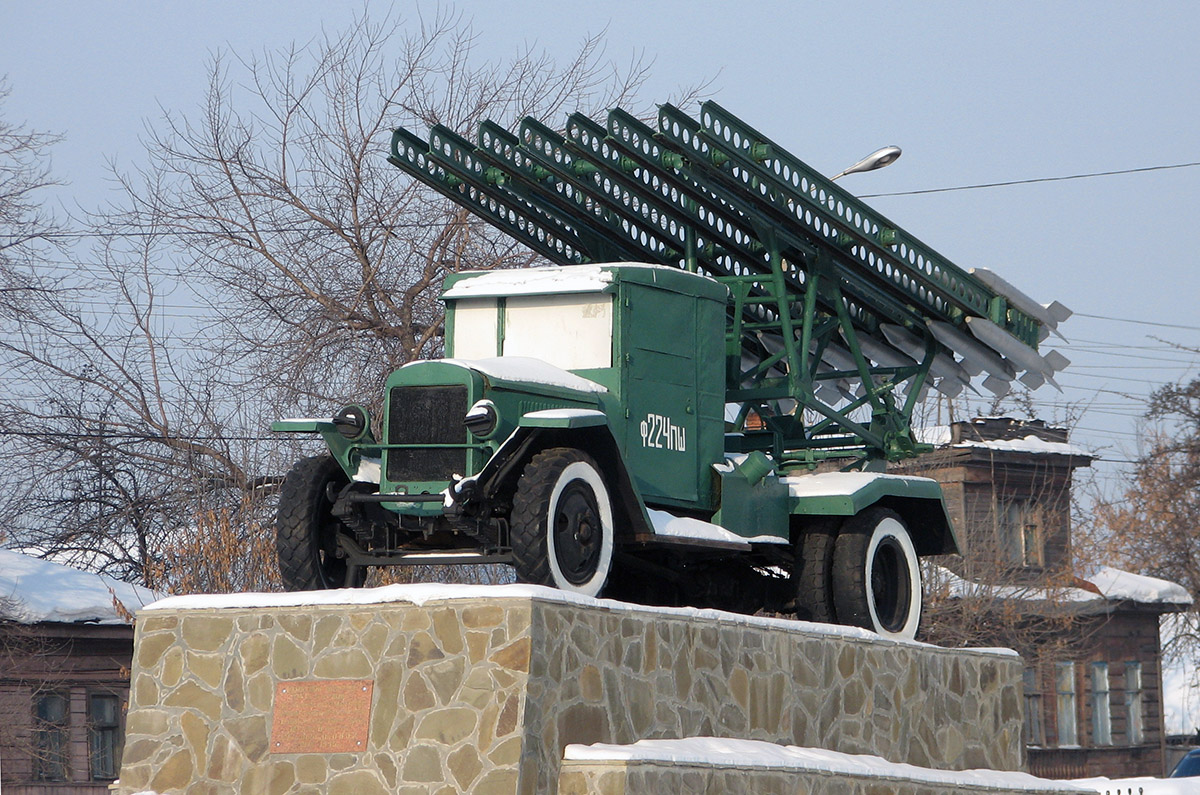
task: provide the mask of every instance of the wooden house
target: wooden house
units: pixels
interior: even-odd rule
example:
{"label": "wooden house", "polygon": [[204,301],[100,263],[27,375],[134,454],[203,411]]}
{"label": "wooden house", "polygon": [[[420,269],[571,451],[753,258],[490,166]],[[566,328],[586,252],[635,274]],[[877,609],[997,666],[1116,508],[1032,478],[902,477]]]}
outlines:
{"label": "wooden house", "polygon": [[79,795],[103,793],[118,775],[133,646],[133,626],[126,620],[131,612],[156,598],[152,591],[10,551],[0,549],[0,785],[6,795]]}
{"label": "wooden house", "polygon": [[1071,488],[1074,470],[1090,465],[1094,457],[1069,443],[1067,429],[1007,418],[978,418],[923,433],[936,449],[897,468],[907,474],[923,474],[941,481],[964,554],[943,559],[931,574],[931,604],[925,630],[928,638],[942,643],[967,626],[975,629],[970,644],[1014,647],[1025,660],[1025,737],[1029,773],[1049,778],[1162,776],[1165,768],[1159,617],[1186,608],[1192,600],[1182,586],[1091,562],[1083,566],[1072,553]]}

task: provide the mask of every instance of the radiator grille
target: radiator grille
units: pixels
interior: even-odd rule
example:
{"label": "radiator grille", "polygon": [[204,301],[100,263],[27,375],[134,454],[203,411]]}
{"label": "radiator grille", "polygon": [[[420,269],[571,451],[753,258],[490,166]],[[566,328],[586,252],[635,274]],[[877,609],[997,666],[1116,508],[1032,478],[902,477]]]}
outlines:
{"label": "radiator grille", "polygon": [[[393,387],[389,394],[387,443],[392,444],[463,444],[467,442],[467,434],[463,421],[468,405],[467,387],[463,385],[448,386],[413,386]],[[449,481],[454,474],[465,475],[466,453],[464,449],[395,449],[387,450],[386,477],[392,482]]]}

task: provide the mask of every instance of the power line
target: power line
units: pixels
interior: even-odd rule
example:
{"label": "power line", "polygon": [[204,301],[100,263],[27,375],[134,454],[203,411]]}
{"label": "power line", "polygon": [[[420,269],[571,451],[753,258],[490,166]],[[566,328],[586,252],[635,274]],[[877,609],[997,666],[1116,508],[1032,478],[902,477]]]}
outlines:
{"label": "power line", "polygon": [[[314,224],[309,226],[269,227],[257,227],[245,230],[238,229],[228,230],[178,229],[144,231],[81,231],[44,233],[38,237],[47,240],[95,238],[107,239],[126,238],[175,237],[200,236],[234,238],[248,238],[265,233],[302,233],[323,232],[331,234],[348,234],[375,229],[390,231],[405,229],[431,229],[444,224],[425,222],[397,223],[382,224],[363,224],[357,227],[345,227],[322,224]],[[458,223],[453,220],[445,223]]]}
{"label": "power line", "polygon": [[1154,322],[1125,318],[1095,315],[1083,313],[1075,313],[1076,316],[1103,320],[1141,325],[1196,331],[1200,331],[1200,326],[1195,326]]}
{"label": "power line", "polygon": [[1072,180],[1185,168],[1200,166],[1200,162],[1183,163],[1100,172],[1095,172],[1062,176],[1035,178],[929,189],[870,194],[862,194],[858,198],[869,198],[918,195],[1019,185]]}
{"label": "power line", "polygon": [[[265,233],[303,233],[317,231],[341,234],[348,234],[373,228],[389,230],[406,229],[427,229],[437,225],[429,223],[391,223],[345,227],[322,225],[286,227],[257,227],[253,229],[218,232],[201,230],[107,231],[45,233],[39,236],[44,239],[119,238],[198,236],[236,236],[243,234],[250,236]],[[1199,161],[1191,162],[1050,177],[1044,177],[945,187],[858,195],[859,199],[929,194],[1092,178],[1195,167],[1200,165]]]}

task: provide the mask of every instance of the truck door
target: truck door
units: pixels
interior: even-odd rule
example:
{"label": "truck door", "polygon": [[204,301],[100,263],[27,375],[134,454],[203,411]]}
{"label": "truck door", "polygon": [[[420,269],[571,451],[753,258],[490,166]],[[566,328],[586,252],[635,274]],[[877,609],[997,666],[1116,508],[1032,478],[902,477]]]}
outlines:
{"label": "truck door", "polygon": [[627,293],[625,347],[627,423],[625,445],[632,475],[645,498],[693,504],[708,492],[709,475],[707,462],[701,463],[697,421],[699,399],[697,391],[697,299],[642,285],[630,285]]}

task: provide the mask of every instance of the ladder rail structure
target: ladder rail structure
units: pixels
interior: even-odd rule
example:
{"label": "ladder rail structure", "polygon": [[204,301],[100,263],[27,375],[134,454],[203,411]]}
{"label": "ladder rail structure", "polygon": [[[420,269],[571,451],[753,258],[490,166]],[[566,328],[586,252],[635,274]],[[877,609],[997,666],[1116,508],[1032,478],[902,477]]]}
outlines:
{"label": "ladder rail structure", "polygon": [[[609,111],[604,124],[574,113],[561,133],[528,116],[514,131],[483,121],[473,142],[438,124],[426,140],[400,127],[393,132],[390,162],[559,265],[615,261],[649,262],[704,274],[725,283],[731,294],[726,337],[727,401],[741,404],[729,442],[730,452],[769,451],[781,468],[811,467],[833,458],[847,468],[875,468],[923,450],[910,433],[913,410],[930,386],[953,397],[986,372],[982,387],[1004,395],[1015,378],[1036,389],[1069,363],[1060,353],[1038,354],[1038,344],[1071,312],[1057,302],[1045,308],[989,271],[963,270],[712,101],[703,103],[698,120],[667,104],[660,107],[655,129],[620,108]],[[766,429],[746,428],[751,410],[761,418]]]}

